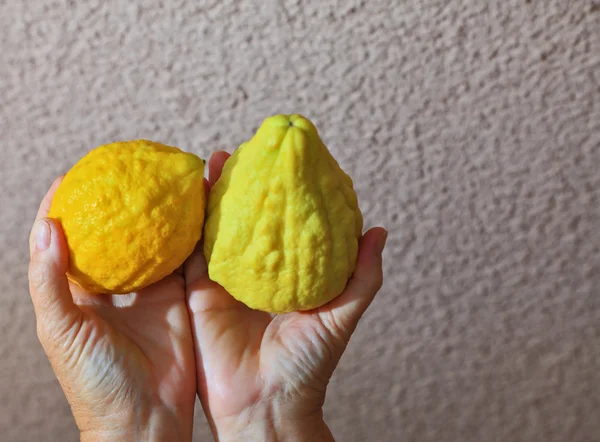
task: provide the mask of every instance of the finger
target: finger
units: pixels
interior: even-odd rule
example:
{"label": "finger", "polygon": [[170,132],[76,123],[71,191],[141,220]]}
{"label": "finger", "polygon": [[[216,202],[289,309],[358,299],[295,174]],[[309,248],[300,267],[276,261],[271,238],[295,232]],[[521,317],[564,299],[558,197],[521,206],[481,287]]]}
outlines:
{"label": "finger", "polygon": [[67,331],[80,317],[81,312],[74,303],[66,274],[68,266],[68,252],[65,238],[60,224],[54,220],[47,218],[43,218],[35,222],[30,239],[30,248],[31,256],[29,268],[29,281],[30,293],[33,303],[38,323],[38,329],[44,330],[52,336],[57,336]]}
{"label": "finger", "polygon": [[61,182],[63,181],[64,175],[59,177],[54,181],[43,199],[41,203],[35,219],[36,221],[47,216],[51,206],[53,196]]}
{"label": "finger", "polygon": [[380,227],[368,230],[359,242],[359,250],[356,269],[348,283],[343,293],[331,302],[318,310],[318,314],[326,325],[339,329],[348,337],[352,334],[361,317],[373,300],[383,283],[382,254],[387,237],[387,231]]}
{"label": "finger", "polygon": [[204,179],[205,198],[205,201],[208,201],[208,199],[210,188],[208,180],[205,178]]}
{"label": "finger", "polygon": [[78,307],[84,306],[88,306],[107,305],[110,299],[102,294],[90,292],[84,289],[74,281],[69,280],[69,289],[71,293],[74,302]]}
{"label": "finger", "polygon": [[204,277],[207,273],[207,264],[203,252],[203,242],[201,241],[197,243],[194,251],[186,261],[183,266],[184,270],[184,275],[186,283],[186,287],[195,284],[200,278]]}
{"label": "finger", "polygon": [[216,151],[211,157],[209,161],[209,184],[211,188],[212,188],[220,176],[225,163],[230,156],[231,155],[224,151]]}

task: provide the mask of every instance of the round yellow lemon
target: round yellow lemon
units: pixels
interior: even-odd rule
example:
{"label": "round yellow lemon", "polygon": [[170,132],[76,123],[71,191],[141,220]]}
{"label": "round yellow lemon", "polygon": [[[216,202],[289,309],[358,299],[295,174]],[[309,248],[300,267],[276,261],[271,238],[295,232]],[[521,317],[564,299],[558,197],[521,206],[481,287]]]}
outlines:
{"label": "round yellow lemon", "polygon": [[276,115],[266,119],[251,140],[242,144],[226,162],[221,176],[212,189],[209,198],[204,236],[204,252],[207,259],[210,278],[220,284],[237,299],[254,309],[277,313],[314,309],[329,302],[343,291],[356,266],[358,243],[362,231],[363,221],[351,178],[342,170],[321,139],[314,125],[302,115]]}
{"label": "round yellow lemon", "polygon": [[199,157],[176,148],[145,140],[125,141],[98,147],[87,154],[67,173],[54,195],[49,215],[61,223],[68,243],[70,259],[67,277],[90,292],[120,294],[134,292],[167,276],[180,266],[191,253],[201,236],[205,212],[204,163]]}

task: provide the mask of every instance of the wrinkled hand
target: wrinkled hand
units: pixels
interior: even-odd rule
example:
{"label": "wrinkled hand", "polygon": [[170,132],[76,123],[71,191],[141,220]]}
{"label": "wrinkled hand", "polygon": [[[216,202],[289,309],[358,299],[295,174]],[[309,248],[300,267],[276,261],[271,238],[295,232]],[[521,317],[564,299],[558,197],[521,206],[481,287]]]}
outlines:
{"label": "wrinkled hand", "polygon": [[[209,279],[201,244],[184,266],[187,295],[195,341],[199,396],[216,440],[287,440],[308,441],[333,440],[322,418],[322,409],[329,380],[360,318],[382,285],[382,253],[387,233],[383,228],[374,228],[367,232],[360,241],[357,268],[344,293],[327,305],[309,312],[298,312],[274,316],[267,313],[252,310],[236,300],[219,285]],[[209,163],[209,186],[214,185],[228,156],[224,151],[214,154]]]}
{"label": "wrinkled hand", "polygon": [[113,296],[87,293],[75,284],[69,282],[65,274],[68,266],[68,251],[65,238],[59,223],[46,218],[54,191],[59,184],[60,178],[53,185],[41,204],[30,239],[31,260],[29,269],[30,289],[36,315],[38,336],[69,402],[81,434],[81,439],[98,441],[161,440],[170,441],[191,440],[196,384],[193,342],[185,299],[185,286],[181,272],[177,272],[136,294]]}

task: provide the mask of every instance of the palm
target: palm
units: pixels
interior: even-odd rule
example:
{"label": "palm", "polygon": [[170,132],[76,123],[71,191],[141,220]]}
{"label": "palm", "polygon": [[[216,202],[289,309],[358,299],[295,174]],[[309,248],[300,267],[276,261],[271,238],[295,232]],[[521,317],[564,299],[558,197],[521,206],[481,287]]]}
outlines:
{"label": "palm", "polygon": [[315,403],[321,402],[324,397],[326,384],[343,350],[343,338],[334,336],[326,325],[325,310],[308,313],[292,313],[273,317],[267,313],[252,310],[234,299],[221,287],[208,279],[205,260],[198,249],[187,264],[187,270],[189,304],[195,326],[198,351],[203,356],[198,363],[198,384],[201,398],[214,420],[237,415],[264,398],[271,398],[279,394],[296,394],[302,397],[311,396]]}
{"label": "palm", "polygon": [[134,294],[123,296],[90,295],[71,283],[74,300],[82,312],[79,328],[73,338],[73,351],[78,354],[81,365],[77,367],[88,374],[79,378],[88,383],[82,391],[92,391],[93,397],[88,398],[90,405],[129,401],[135,404],[145,403],[150,399],[153,404],[157,402],[169,408],[176,408],[183,402],[188,401],[195,384],[192,340],[185,300],[183,279],[181,275],[173,274],[159,282]]}

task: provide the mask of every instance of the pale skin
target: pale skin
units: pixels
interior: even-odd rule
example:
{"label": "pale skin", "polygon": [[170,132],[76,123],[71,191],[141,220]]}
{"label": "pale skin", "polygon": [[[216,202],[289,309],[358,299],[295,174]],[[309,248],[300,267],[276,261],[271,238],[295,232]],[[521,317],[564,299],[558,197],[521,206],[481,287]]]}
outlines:
{"label": "pale skin", "polygon": [[[99,295],[85,292],[66,278],[68,263],[67,245],[59,223],[46,217],[58,179],[42,201],[31,236],[30,290],[36,313],[38,336],[69,402],[83,441],[123,440],[191,441],[195,395],[199,396],[216,441],[332,441],[333,437],[323,419],[322,411],[327,385],[360,318],[382,285],[382,252],[387,234],[383,228],[372,228],[360,240],[357,269],[343,293],[332,302],[316,310],[275,316],[252,310],[234,299],[218,284],[210,280],[200,244],[184,266],[163,280],[135,294],[123,296]],[[228,154],[217,151],[209,162],[208,190],[217,181]]]}

